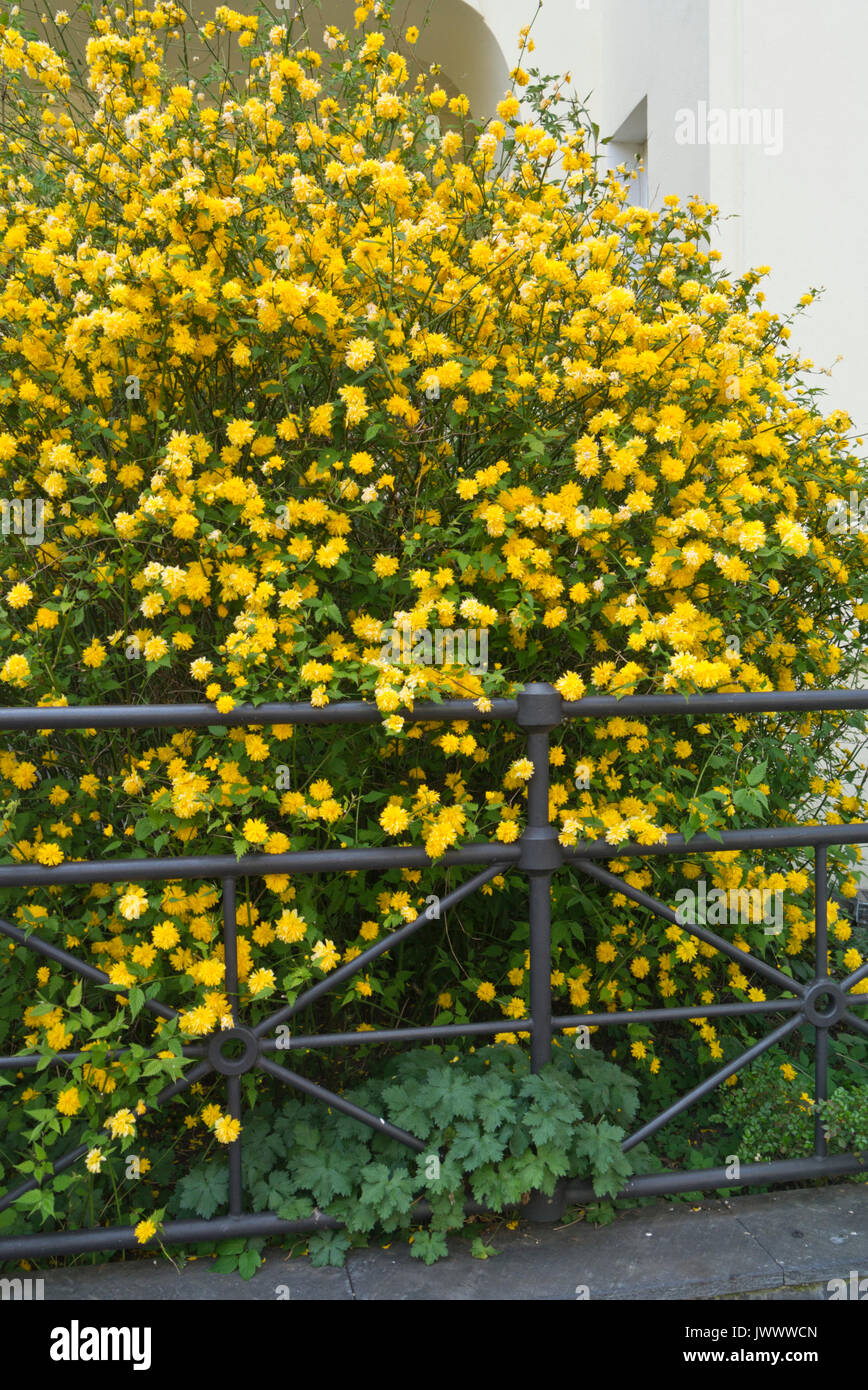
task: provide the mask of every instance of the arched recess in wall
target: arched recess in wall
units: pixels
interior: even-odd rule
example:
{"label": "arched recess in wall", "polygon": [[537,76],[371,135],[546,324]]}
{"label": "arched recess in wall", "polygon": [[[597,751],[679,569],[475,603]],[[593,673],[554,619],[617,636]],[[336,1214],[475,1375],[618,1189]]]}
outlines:
{"label": "arched recess in wall", "polygon": [[[489,119],[510,85],[508,64],[499,42],[473,0],[395,0],[391,6],[392,23],[402,34],[413,24],[421,31],[416,46],[400,45],[413,74],[438,62],[442,70],[439,81],[450,97],[464,92],[477,121]],[[355,31],[354,12],[358,0],[287,0],[282,4],[268,0],[269,8],[277,22],[283,22],[293,10],[302,15],[309,31],[312,46],[321,50],[324,26],[334,24],[350,35]],[[68,49],[79,67],[84,70],[84,51],[90,34],[84,22],[74,22],[65,33]],[[41,0],[19,0],[24,16],[32,27],[40,29]],[[207,55],[194,36],[187,36],[187,49],[205,68]],[[244,15],[256,13],[256,0],[234,0],[232,7]],[[198,19],[199,5],[193,5],[190,11]],[[452,123],[445,113],[444,127]],[[50,29],[45,37],[54,44]],[[483,7],[487,0],[477,0]]]}
{"label": "arched recess in wall", "polygon": [[[439,63],[442,69],[442,84],[446,90],[464,93],[469,99],[472,114],[480,121],[494,115],[495,108],[509,87],[509,66],[497,38],[472,0],[393,0],[391,7],[392,23],[403,32],[412,25],[420,29],[419,40],[412,50],[403,49],[412,60],[412,70]],[[307,19],[319,7],[325,22],[336,24],[348,33],[353,33],[355,0],[307,0],[303,8]]]}

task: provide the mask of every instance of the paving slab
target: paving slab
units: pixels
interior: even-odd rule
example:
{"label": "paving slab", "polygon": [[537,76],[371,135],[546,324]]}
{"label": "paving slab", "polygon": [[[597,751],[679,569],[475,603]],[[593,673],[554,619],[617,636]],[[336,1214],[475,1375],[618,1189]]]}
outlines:
{"label": "paving slab", "polygon": [[535,1228],[528,1225],[496,1237],[491,1244],[501,1253],[484,1261],[471,1256],[466,1241],[450,1241],[450,1259],[428,1267],[413,1259],[405,1246],[388,1251],[354,1251],[347,1262],[356,1299],[449,1300],[525,1299],[542,1300],[636,1300],[704,1297],[783,1284],[779,1265],[723,1204],[705,1205],[698,1209],[663,1205],[626,1212],[608,1227],[596,1228],[582,1220],[563,1228]]}
{"label": "paving slab", "polygon": [[166,1260],[130,1260],[98,1266],[39,1271],[48,1300],[358,1301],[639,1301],[757,1299],[790,1301],[829,1299],[829,1279],[868,1278],[868,1183],[844,1184],[689,1204],[664,1200],[619,1214],[609,1226],[594,1227],[581,1218],[546,1227],[523,1222],[512,1232],[502,1225],[485,1235],[490,1258],[474,1258],[467,1238],[449,1239],[450,1258],[428,1266],[413,1258],[406,1243],[351,1252],[344,1269],[314,1269],[308,1257],[289,1259],[285,1252],[268,1250],[263,1267],[247,1282],[236,1274],[215,1274],[206,1259],[189,1262],[180,1272]]}
{"label": "paving slab", "polygon": [[39,1271],[45,1280],[45,1301],[131,1301],[146,1300],[169,1301],[187,1300],[204,1301],[351,1301],[353,1294],[346,1269],[314,1268],[308,1258],[290,1260],[284,1251],[267,1251],[263,1264],[250,1281],[235,1273],[215,1273],[206,1259],[188,1262],[180,1272],[167,1260],[130,1260],[90,1267],[82,1266],[60,1270]]}
{"label": "paving slab", "polygon": [[797,1204],[788,1199],[793,1194],[779,1192],[740,1199],[737,1208],[739,1220],[782,1270],[782,1284],[803,1284],[809,1280],[822,1281],[841,1277],[848,1279],[850,1270],[861,1271],[861,1277],[868,1277],[868,1185],[844,1184],[802,1191]]}

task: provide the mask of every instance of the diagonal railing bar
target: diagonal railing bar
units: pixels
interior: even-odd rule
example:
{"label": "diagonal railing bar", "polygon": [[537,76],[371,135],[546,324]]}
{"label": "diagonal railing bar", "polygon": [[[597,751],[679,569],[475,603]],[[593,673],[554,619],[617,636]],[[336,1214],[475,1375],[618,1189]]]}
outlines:
{"label": "diagonal railing bar", "polygon": [[45,1181],[57,1176],[77,1162],[88,1153],[90,1147],[86,1144],[82,1144],[53,1163],[50,1172],[40,1179],[34,1178],[26,1180],[14,1189],[8,1189],[4,1194],[0,1195],[0,1213],[11,1206],[22,1196],[28,1192],[42,1186]]}
{"label": "diagonal railing bar", "polygon": [[[253,1030],[256,1036],[261,1037],[312,1004],[318,999],[362,970],[374,959],[406,940],[431,920],[427,909],[413,921],[378,942],[299,996],[293,1003],[283,1006],[256,1025]],[[439,901],[439,911],[449,910],[510,866],[502,864],[496,864],[474,876],[464,884],[452,890]]]}
{"label": "diagonal railing bar", "polygon": [[[46,1179],[50,1180],[70,1167],[89,1151],[87,1144],[82,1144],[51,1164],[51,1172],[41,1179],[29,1179],[14,1189],[9,1190],[0,1197],[0,1213],[13,1204],[22,1195],[41,1186]],[[157,1095],[151,1105],[146,1108],[143,1114],[150,1113],[212,1070],[210,1062],[201,1062],[185,1076],[171,1083]]]}
{"label": "diagonal railing bar", "polygon": [[[4,919],[0,919],[0,931],[18,944],[66,967],[84,979],[101,986],[109,985],[118,996],[128,997],[129,987],[113,985],[106,973],[78,959],[63,949],[44,941],[34,933],[28,934]],[[178,1010],[146,998],[142,1007],[149,1012],[167,1020],[178,1018]]]}
{"label": "diagonal railing bar", "polygon": [[[0,1070],[35,1069],[44,1061],[44,1054],[32,1054],[15,1054],[8,1056],[0,1056]],[[89,1050],[54,1052],[50,1057],[50,1065],[65,1065],[88,1059],[93,1060],[94,1052]],[[181,1054],[186,1060],[200,1058],[206,1056],[206,1049],[200,1046],[192,1046],[182,1045]],[[129,1056],[131,1048],[112,1049],[104,1055],[106,1061],[115,1061]]]}
{"label": "diagonal railing bar", "polygon": [[[846,977],[840,983],[840,987],[846,991],[851,991],[855,985],[868,977],[868,960],[865,963]],[[868,993],[865,997],[868,998]]]}
{"label": "diagonal railing bar", "polygon": [[411,1134],[336,1094],[298,1074],[276,1064],[261,1056],[257,1064],[259,1068],[294,1088],[359,1121],[379,1133],[385,1134],[416,1152],[424,1152],[426,1145]]}
{"label": "diagonal railing bar", "polygon": [[776,968],[744,951],[700,925],[681,921],[678,916],[671,908],[612,874],[587,861],[579,859],[571,861],[581,872],[629,898],[650,911],[680,927],[690,935],[696,936],[745,968],[754,970],[787,991],[801,995],[805,994],[805,987]]}
{"label": "diagonal railing bar", "polygon": [[742,1054],[734,1061],[721,1068],[623,1141],[622,1148],[625,1153],[655,1133],[667,1123],[714,1089],[729,1076],[754,1060],[769,1048],[782,1041],[804,1022],[802,1014],[785,1022]]}
{"label": "diagonal railing bar", "polygon": [[[852,1015],[849,1010],[845,1010],[842,1016],[842,1020],[846,1020],[847,1024],[856,1031],[865,1036],[868,1036],[868,1023]],[[868,1003],[868,996],[864,996],[858,1002],[863,1002]]]}

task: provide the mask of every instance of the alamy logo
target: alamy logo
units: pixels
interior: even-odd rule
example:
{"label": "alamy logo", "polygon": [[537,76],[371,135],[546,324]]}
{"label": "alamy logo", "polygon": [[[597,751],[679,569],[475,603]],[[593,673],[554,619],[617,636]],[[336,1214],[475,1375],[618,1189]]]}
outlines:
{"label": "alamy logo", "polygon": [[44,512],[45,504],[43,499],[18,498],[8,499],[0,498],[0,527],[3,535],[15,534],[23,537],[25,545],[41,545],[44,539]]}
{"label": "alamy logo", "polygon": [[779,935],[783,927],[783,891],[754,888],[725,889],[715,888],[708,890],[706,880],[700,880],[695,888],[683,888],[676,892],[676,917],[679,925],[696,924],[713,926],[726,925],[765,924],[765,935]]}
{"label": "alamy logo", "polygon": [[835,535],[846,534],[858,534],[868,531],[868,498],[860,500],[859,495],[855,490],[851,490],[849,497],[849,504],[841,498],[831,499],[826,503],[831,513],[827,521],[827,532]]}
{"label": "alamy logo", "polygon": [[461,665],[479,675],[488,671],[488,629],[436,629],[433,633],[427,629],[413,629],[406,623],[399,628],[383,628],[384,641],[381,650],[381,659],[391,664],[443,665]]}
{"label": "alamy logo", "polygon": [[689,108],[679,108],[675,114],[675,142],[681,145],[761,145],[765,155],[779,155],[783,148],[783,112],[781,108],[731,108],[709,107],[706,101],[698,101],[696,111]]}
{"label": "alamy logo", "polygon": [[35,1279],[15,1277],[16,1278],[0,1278],[0,1301],[39,1301],[44,1300],[44,1279],[40,1278]]}
{"label": "alamy logo", "polygon": [[843,1278],[834,1278],[826,1282],[830,1300],[868,1301],[868,1277],[860,1279],[858,1271],[852,1269],[849,1273],[849,1283]]}
{"label": "alamy logo", "polygon": [[51,1332],[50,1358],[54,1361],[121,1361],[132,1362],[134,1370],[148,1370],[151,1365],[151,1329],[147,1327],[80,1327],[78,1320],[73,1319],[69,1327],[54,1327]]}

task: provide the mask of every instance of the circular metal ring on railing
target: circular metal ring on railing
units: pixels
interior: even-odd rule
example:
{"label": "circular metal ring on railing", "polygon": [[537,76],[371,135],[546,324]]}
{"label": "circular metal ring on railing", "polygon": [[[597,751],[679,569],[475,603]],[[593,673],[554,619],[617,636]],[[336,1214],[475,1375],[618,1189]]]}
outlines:
{"label": "circular metal ring on railing", "polygon": [[846,1011],[848,1003],[847,997],[836,982],[829,978],[818,980],[806,990],[803,1003],[804,1014],[807,1021],[817,1027],[827,1028],[840,1020]]}
{"label": "circular metal ring on railing", "polygon": [[[214,1034],[208,1043],[207,1052],[208,1059],[215,1070],[226,1076],[238,1076],[248,1071],[256,1064],[260,1054],[260,1041],[250,1029],[238,1025]],[[238,1056],[227,1056],[223,1050],[231,1042],[239,1042],[243,1044],[244,1051]]]}

